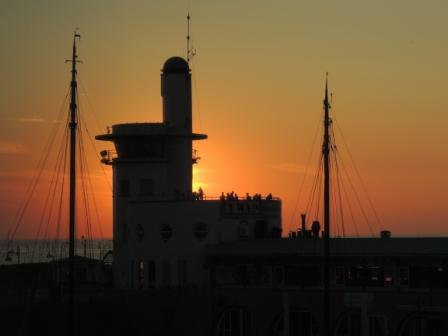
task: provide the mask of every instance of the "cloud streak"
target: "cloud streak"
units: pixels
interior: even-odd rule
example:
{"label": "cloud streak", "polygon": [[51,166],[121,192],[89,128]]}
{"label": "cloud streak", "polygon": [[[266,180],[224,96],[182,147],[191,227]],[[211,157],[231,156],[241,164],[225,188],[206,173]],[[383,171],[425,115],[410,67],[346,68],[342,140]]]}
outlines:
{"label": "cloud streak", "polygon": [[7,118],[8,121],[11,121],[21,123],[58,123],[62,121],[58,120],[47,120],[42,118],[28,117],[20,117],[18,118]]}
{"label": "cloud streak", "polygon": [[22,145],[14,141],[0,140],[0,154],[22,154],[27,152],[27,149]]}

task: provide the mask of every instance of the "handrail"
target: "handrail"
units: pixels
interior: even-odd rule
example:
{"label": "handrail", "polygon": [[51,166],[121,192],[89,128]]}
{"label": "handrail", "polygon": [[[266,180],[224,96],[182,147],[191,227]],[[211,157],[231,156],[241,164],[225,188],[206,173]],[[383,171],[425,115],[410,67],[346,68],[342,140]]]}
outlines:
{"label": "handrail", "polygon": [[253,198],[252,196],[249,200],[245,197],[237,198],[239,199],[234,198],[228,199],[230,198],[222,198],[222,196],[209,196],[205,195],[204,194],[203,199],[197,199],[200,200],[218,200],[232,202],[255,201],[259,200],[266,201],[274,200],[272,201],[279,201],[281,200],[280,197],[275,197],[267,198],[266,196],[258,198]]}

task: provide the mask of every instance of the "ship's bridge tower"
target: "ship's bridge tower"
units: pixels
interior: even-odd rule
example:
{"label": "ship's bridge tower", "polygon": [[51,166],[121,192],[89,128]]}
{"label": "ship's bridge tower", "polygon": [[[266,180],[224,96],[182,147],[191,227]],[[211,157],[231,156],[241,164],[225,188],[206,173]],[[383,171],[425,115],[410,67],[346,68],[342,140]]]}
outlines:
{"label": "ship's bridge tower", "polygon": [[103,162],[113,166],[114,176],[114,198],[119,201],[123,197],[142,197],[156,201],[165,200],[186,200],[191,198],[192,192],[192,164],[197,161],[193,154],[192,141],[208,138],[203,134],[192,134],[192,114],[191,75],[188,63],[182,57],[172,57],[167,60],[163,67],[161,77],[161,92],[163,99],[163,123],[132,123],[113,125],[110,133],[96,136],[97,140],[113,141],[116,151],[116,158],[103,151]]}
{"label": "ship's bridge tower", "polygon": [[192,114],[191,75],[188,63],[180,57],[172,57],[165,62],[161,77],[161,92],[163,99],[163,123],[131,123],[114,125],[107,134],[98,135],[95,139],[114,142],[116,155],[112,156],[106,151],[102,152],[103,162],[113,166],[113,265],[114,283],[117,288],[137,289],[177,286],[209,286],[211,278],[208,269],[204,267],[206,263],[206,246],[241,240],[279,238],[281,231],[281,201],[260,195],[238,200],[232,193],[227,198],[201,197],[192,194],[192,166],[196,161],[192,146],[193,140],[207,139],[206,135],[192,133]]}
{"label": "ship's bridge tower", "polygon": [[191,75],[189,65],[182,57],[172,57],[167,60],[163,67],[161,77],[161,91],[163,99],[163,123],[130,123],[113,125],[109,133],[96,136],[96,140],[113,141],[115,148],[116,154],[112,154],[108,151],[101,151],[103,163],[113,165],[113,226],[115,263],[119,265],[120,255],[126,255],[126,248],[131,224],[130,217],[129,202],[138,200],[146,202],[160,202],[190,200],[192,195],[192,164],[196,163],[196,159],[193,154],[192,141],[208,138],[203,134],[192,134],[192,112]]}

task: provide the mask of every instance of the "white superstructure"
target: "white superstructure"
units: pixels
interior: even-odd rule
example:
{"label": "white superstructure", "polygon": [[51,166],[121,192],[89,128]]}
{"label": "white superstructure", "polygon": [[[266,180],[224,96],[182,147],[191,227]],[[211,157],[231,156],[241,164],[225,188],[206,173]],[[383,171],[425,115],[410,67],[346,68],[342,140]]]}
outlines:
{"label": "white superstructure", "polygon": [[105,155],[103,162],[113,166],[113,192],[114,276],[115,286],[119,288],[146,288],[166,286],[210,286],[209,271],[205,262],[205,247],[224,242],[271,237],[276,238],[281,236],[281,200],[256,196],[238,200],[233,194],[215,199],[206,199],[202,193],[192,192],[192,165],[197,162],[193,154],[192,140],[207,139],[206,135],[192,133],[191,73],[187,62],[179,57],[172,57],[165,62],[162,72],[163,123],[138,123],[113,125],[110,133],[97,136],[99,140],[113,141],[116,149],[116,157]]}

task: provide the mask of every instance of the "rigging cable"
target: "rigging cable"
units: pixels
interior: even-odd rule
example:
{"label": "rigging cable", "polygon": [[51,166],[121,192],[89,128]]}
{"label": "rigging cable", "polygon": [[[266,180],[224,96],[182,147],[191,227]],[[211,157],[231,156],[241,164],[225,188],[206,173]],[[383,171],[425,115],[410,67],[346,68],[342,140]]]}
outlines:
{"label": "rigging cable", "polygon": [[383,224],[380,218],[371,198],[368,192],[364,182],[358,169],[356,165],[350,150],[338,122],[335,120],[336,121],[336,125],[341,135],[344,144],[349,156],[349,158],[354,168],[356,174],[361,184],[361,186],[363,190],[366,195],[367,199],[375,217],[380,229],[383,230],[384,228]]}
{"label": "rigging cable", "polygon": [[[320,197],[319,199],[320,192],[319,192],[322,179],[322,170],[323,158],[321,155],[319,158],[319,162],[317,170],[315,174],[315,176],[311,191],[311,195],[309,199],[308,198],[308,203],[306,207],[306,213],[310,213],[310,215],[313,208],[315,200],[316,202],[316,207],[319,208],[320,202]],[[317,209],[316,212],[318,215],[319,211]],[[317,215],[314,217],[317,218]]]}
{"label": "rigging cable", "polygon": [[[53,251],[53,256],[56,256],[58,251],[55,249],[61,250],[61,247],[63,243],[62,237],[60,235],[61,222],[62,222],[63,199],[65,187],[65,181],[66,175],[65,173],[67,168],[68,154],[67,156],[69,145],[68,132],[66,131],[64,151],[63,166],[62,170],[63,172],[60,191],[58,205],[59,203],[58,210],[56,220],[56,226],[53,245],[54,250]],[[61,246],[57,246],[59,241],[59,244]],[[60,257],[62,260],[62,255]]]}
{"label": "rigging cable", "polygon": [[[342,236],[346,237],[345,230],[344,212],[341,191],[341,181],[340,183],[341,175],[339,170],[338,159],[338,147],[336,144],[336,139],[334,131],[334,127],[331,127],[330,132],[331,130],[331,137],[333,140],[332,144],[330,148],[332,154],[333,160],[333,170],[335,174],[336,179],[336,183],[334,185],[337,193],[338,194],[334,196],[337,197],[338,201],[339,208],[338,208],[341,224]],[[336,205],[334,209],[337,209]],[[330,96],[333,98],[333,95]]]}
{"label": "rigging cable", "polygon": [[[51,130],[44,146],[42,154],[39,159],[30,182],[24,194],[22,201],[21,201],[13,220],[7,233],[6,246],[5,252],[7,257],[10,250],[10,248],[19,228],[20,228],[23,218],[27,210],[36,188],[39,182],[47,162],[52,146],[53,146],[55,137],[59,130],[60,126],[59,119],[60,121],[68,98],[68,92],[63,101],[59,110],[55,124]],[[0,260],[0,265],[4,259],[3,256]]]}
{"label": "rigging cable", "polygon": [[362,205],[362,203],[357,192],[356,193],[356,189],[353,184],[350,178],[349,179],[349,175],[345,165],[343,161],[341,159],[341,163],[343,170],[343,171],[347,177],[349,184],[352,190],[361,212],[365,220],[372,235],[373,237],[374,233],[374,232],[371,225],[367,215]]}
{"label": "rigging cable", "polygon": [[[51,193],[51,198],[49,206],[47,209],[48,213],[43,238],[44,243],[49,239],[48,235],[48,231],[54,215],[53,211],[57,192],[61,185],[60,182],[61,176],[64,176],[65,170],[64,171],[65,164],[63,160],[65,159],[65,152],[66,148],[65,143],[61,140],[61,147],[57,157],[55,166],[53,174],[55,180],[53,186],[53,190],[49,189],[49,196]],[[68,142],[68,132],[67,134],[68,127],[66,127],[65,137]],[[50,242],[48,240],[47,245],[48,250]],[[49,250],[47,257],[50,253]]]}
{"label": "rigging cable", "polygon": [[[54,201],[56,194],[60,173],[61,165],[62,167],[61,159],[63,156],[64,147],[63,146],[64,142],[61,142],[61,147],[58,153],[56,158],[56,162],[52,170],[52,175],[50,181],[48,190],[41,212],[39,223],[35,234],[35,238],[33,242],[35,248],[33,248],[31,259],[32,263],[34,261],[35,251],[36,249],[40,250],[38,254],[38,258],[42,255],[45,245],[48,232],[48,227],[52,217],[52,212]],[[46,223],[44,231],[43,237],[40,237],[41,231],[44,225]]]}
{"label": "rigging cable", "polygon": [[[93,192],[91,198],[96,217],[99,236],[100,239],[103,240],[104,236],[102,229],[102,222],[99,215],[96,196]],[[87,127],[87,123],[81,114],[80,119],[80,130],[82,133],[84,129],[87,134],[87,137],[94,153],[98,156],[98,151],[92,139],[93,139]],[[87,187],[92,191],[96,189],[94,188],[90,174],[88,173],[86,179],[87,183]],[[107,179],[103,165],[100,165],[102,171],[110,191],[112,192],[112,187],[110,184],[109,179]],[[85,164],[86,169],[87,167],[87,172],[89,172],[88,166],[88,162],[86,159]],[[87,157],[85,153],[84,144],[83,145],[83,149],[84,153],[83,157]],[[84,132],[82,137],[84,140]]]}
{"label": "rigging cable", "polygon": [[[340,220],[340,213],[341,209],[338,197],[337,196],[337,184],[333,184],[333,188],[330,188],[330,192],[331,206],[333,210],[331,214],[331,222],[335,227],[336,236],[341,238],[341,232],[343,232],[342,227],[342,223]],[[330,168],[331,180],[333,181],[337,180],[337,172],[334,164],[331,164]],[[329,149],[332,150],[332,146]],[[332,159],[330,162],[333,163]],[[330,150],[330,155],[332,153]]]}
{"label": "rigging cable", "polygon": [[[89,257],[91,257],[91,241],[93,236],[92,231],[90,211],[89,202],[89,195],[86,184],[87,174],[86,169],[86,157],[84,149],[83,136],[82,129],[80,126],[78,129],[79,133],[78,140],[79,166],[82,193],[81,194],[81,198],[84,211],[84,216],[78,216],[78,218],[85,218],[84,228],[86,231],[86,240],[82,243],[86,244],[83,249],[87,249],[87,245],[89,252]],[[80,118],[78,113],[77,118],[78,126],[80,123]]]}
{"label": "rigging cable", "polygon": [[334,146],[333,151],[334,161],[334,165],[336,172],[336,181],[337,195],[339,203],[339,211],[341,223],[342,235],[344,237],[346,237],[344,215],[342,198],[341,191],[341,179],[338,162],[337,155],[337,148],[338,147]]}
{"label": "rigging cable", "polygon": [[341,181],[340,179],[341,185],[341,189],[343,193],[346,200],[346,204],[347,204],[350,215],[351,220],[352,220],[355,231],[356,236],[358,237],[360,236],[358,228],[357,222],[355,219],[355,217],[352,205],[349,196],[348,198],[348,193],[345,187],[344,182],[341,175]]}
{"label": "rigging cable", "polygon": [[317,141],[317,135],[319,134],[319,130],[321,125],[320,119],[316,125],[316,127],[314,133],[314,137],[310,151],[308,155],[305,171],[304,175],[303,175],[296,200],[293,211],[290,218],[288,229],[288,231],[290,231],[292,226],[295,215],[297,211],[298,205],[301,199],[304,183],[308,175],[308,173],[312,157],[314,152],[314,148]]}
{"label": "rigging cable", "polygon": [[[100,160],[101,162],[101,156],[100,158],[99,152],[93,141],[94,138],[90,133],[87,127],[87,123],[84,118],[82,114],[80,117],[85,130],[88,136],[87,136],[96,156],[99,162]],[[79,82],[81,83],[82,92],[83,94],[87,99],[88,104],[90,108],[91,113],[93,116],[97,125],[99,132],[101,129],[100,124],[95,112],[93,105],[90,100],[83,85],[81,80],[79,78]],[[103,174],[104,178],[105,181],[108,186],[111,193],[113,189],[111,183],[110,185],[110,180],[107,175],[105,170],[104,165],[100,165],[101,170]],[[79,100],[79,104],[82,108],[82,102],[83,101]]]}

